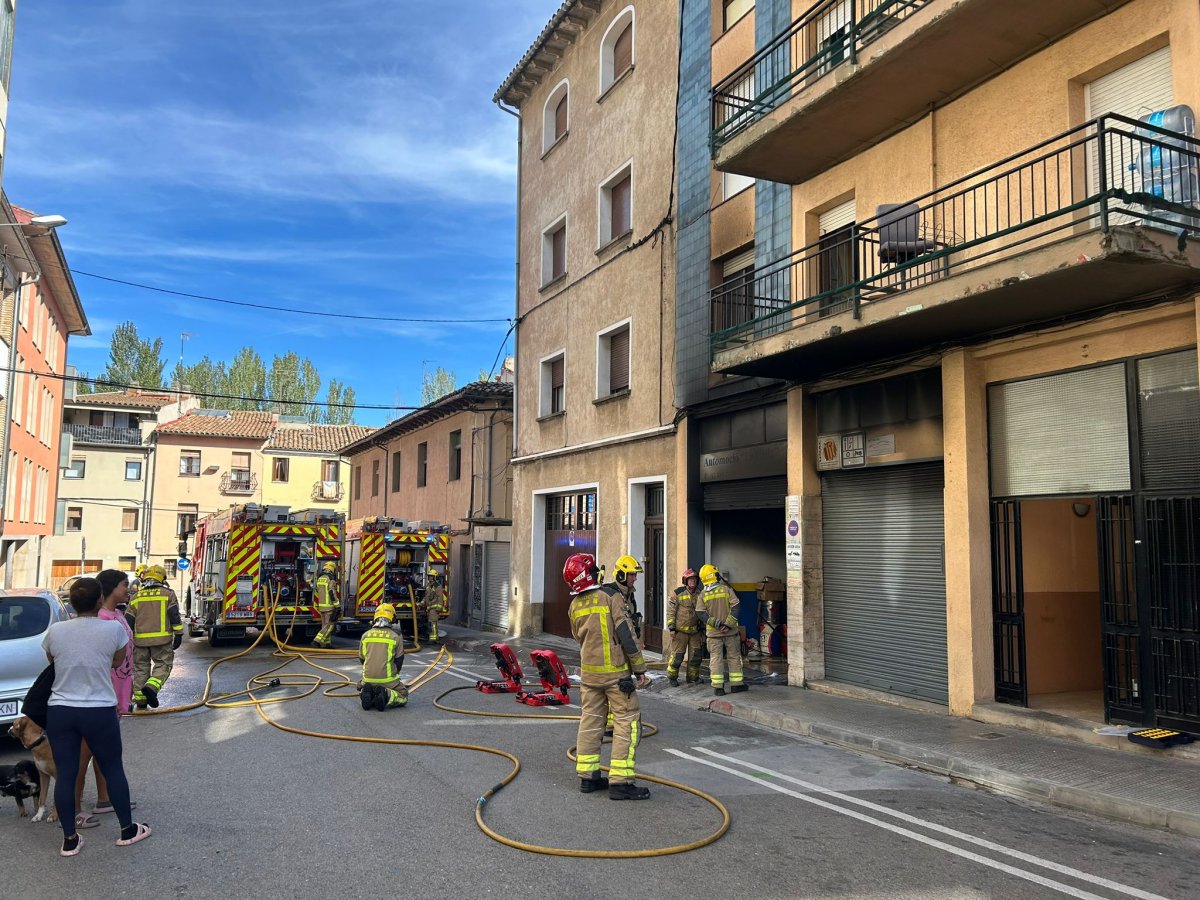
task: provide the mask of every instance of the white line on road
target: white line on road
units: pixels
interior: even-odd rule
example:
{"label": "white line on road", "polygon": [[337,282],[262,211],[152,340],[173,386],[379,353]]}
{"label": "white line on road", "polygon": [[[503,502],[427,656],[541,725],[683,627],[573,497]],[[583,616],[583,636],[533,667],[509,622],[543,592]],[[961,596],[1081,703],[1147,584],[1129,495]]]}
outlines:
{"label": "white line on road", "polygon": [[815,792],[866,808],[939,833],[1051,870],[1063,875],[1086,881],[1111,890],[1144,900],[1166,900],[1166,898],[1017,850],[859,798],[832,790],[759,765],[701,747],[692,747],[694,751],[760,772]]}
{"label": "white line on road", "polygon": [[802,801],[875,826],[946,852],[1083,900],[1105,900],[1101,896],[986,857],[896,825],[797,791],[761,779],[749,774],[711,760],[698,757],[667,747],[666,752],[681,758],[716,769]]}

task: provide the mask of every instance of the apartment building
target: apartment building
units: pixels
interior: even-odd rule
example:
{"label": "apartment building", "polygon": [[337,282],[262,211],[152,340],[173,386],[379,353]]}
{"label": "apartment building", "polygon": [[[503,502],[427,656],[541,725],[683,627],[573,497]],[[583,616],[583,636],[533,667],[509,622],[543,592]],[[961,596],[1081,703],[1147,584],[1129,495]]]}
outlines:
{"label": "apartment building", "polygon": [[[1200,321],[1200,149],[1195,136],[1200,7],[1184,0],[1005,0],[822,0],[806,7],[763,1],[685,7],[680,117],[680,323],[704,315],[711,324],[705,375],[711,379],[772,379],[785,384],[786,506],[777,519],[788,590],[789,680],[820,687],[828,683],[941,704],[953,714],[1003,718],[1030,709],[1062,721],[1153,723],[1195,731],[1200,724],[1200,541],[1200,389],[1196,347]],[[754,261],[741,270],[685,265],[692,241],[684,178],[703,153],[725,177],[757,178]],[[716,208],[706,216],[712,243],[721,230]],[[733,7],[740,19],[715,25]]]}
{"label": "apartment building", "polygon": [[[519,117],[519,177],[513,546],[510,632],[569,634],[568,595],[560,573],[568,555],[588,551],[609,567],[625,552],[642,560],[647,572],[638,585],[650,647],[661,646],[663,597],[677,582],[682,555],[670,540],[677,510],[675,401],[673,387],[675,266],[674,213],[674,133],[679,23],[674,3],[571,0],[562,5],[495,94],[494,99]],[[686,338],[702,343],[704,332]]]}
{"label": "apartment building", "polygon": [[513,421],[513,384],[475,381],[343,447],[341,452],[350,460],[350,518],[375,517],[448,526],[452,535],[450,590],[451,621],[500,630],[507,630],[511,591],[510,556],[513,509],[512,437]]}
{"label": "apartment building", "polygon": [[266,505],[286,506],[292,509],[314,508],[347,514],[349,509],[350,466],[340,449],[370,435],[375,429],[357,425],[320,425],[294,421],[282,416],[262,449],[264,461],[261,489],[261,502]]}
{"label": "apartment building", "polygon": [[153,455],[156,445],[151,439],[157,423],[172,421],[199,405],[195,398],[162,392],[135,390],[76,395],[69,383],[63,411],[63,467],[59,470],[57,510],[54,535],[49,538],[46,553],[50,560],[49,586],[57,588],[70,576],[115,568],[131,572],[147,558],[152,492]]}

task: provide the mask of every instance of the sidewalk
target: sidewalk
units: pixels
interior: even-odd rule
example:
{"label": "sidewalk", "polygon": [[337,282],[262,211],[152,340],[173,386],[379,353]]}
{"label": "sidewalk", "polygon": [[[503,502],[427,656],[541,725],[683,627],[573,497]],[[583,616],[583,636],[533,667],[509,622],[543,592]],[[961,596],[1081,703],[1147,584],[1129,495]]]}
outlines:
{"label": "sidewalk", "polygon": [[[873,755],[1004,793],[1144,826],[1159,827],[1200,838],[1200,770],[1195,762],[1128,753],[958,717],[918,711],[778,684],[754,685],[748,693],[715,698],[707,685],[670,687],[664,678],[657,678],[651,689],[660,699],[695,707]],[[510,639],[460,628],[450,628],[448,644],[485,653],[489,644],[503,639],[526,660],[527,650],[542,647],[556,650],[569,670],[579,665],[575,642],[549,635]]]}

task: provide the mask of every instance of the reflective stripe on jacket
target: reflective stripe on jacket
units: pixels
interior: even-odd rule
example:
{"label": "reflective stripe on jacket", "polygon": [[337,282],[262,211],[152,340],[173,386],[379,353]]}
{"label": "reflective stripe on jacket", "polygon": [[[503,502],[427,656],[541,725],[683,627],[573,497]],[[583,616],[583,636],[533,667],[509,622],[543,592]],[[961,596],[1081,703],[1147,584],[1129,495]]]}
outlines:
{"label": "reflective stripe on jacket", "polygon": [[728,634],[730,629],[736,630],[738,626],[738,611],[739,601],[737,595],[726,585],[720,581],[705,588],[701,596],[701,601],[708,615],[707,632],[715,634]]}
{"label": "reflective stripe on jacket", "polygon": [[624,597],[616,593],[610,594],[597,586],[575,596],[568,609],[572,634],[581,646],[581,669],[583,684],[602,686],[614,683],[626,674],[645,672],[646,666],[634,635],[633,627],[626,613]]}
{"label": "reflective stripe on jacket", "polygon": [[396,634],[390,627],[369,628],[361,639],[359,656],[363,663],[363,682],[367,684],[385,684],[398,679],[403,655],[403,648]]}
{"label": "reflective stripe on jacket", "polygon": [[314,589],[314,601],[318,609],[329,609],[336,608],[339,604],[336,582],[332,575],[323,573],[317,577]]}
{"label": "reflective stripe on jacket", "polygon": [[144,585],[128,604],[127,614],[134,636],[135,646],[157,646],[170,643],[174,634],[181,634],[183,629],[175,593],[165,585]]}
{"label": "reflective stripe on jacket", "polygon": [[668,597],[666,613],[666,625],[668,629],[673,623],[678,630],[684,633],[695,633],[699,631],[696,610],[697,598],[684,586],[680,586]]}

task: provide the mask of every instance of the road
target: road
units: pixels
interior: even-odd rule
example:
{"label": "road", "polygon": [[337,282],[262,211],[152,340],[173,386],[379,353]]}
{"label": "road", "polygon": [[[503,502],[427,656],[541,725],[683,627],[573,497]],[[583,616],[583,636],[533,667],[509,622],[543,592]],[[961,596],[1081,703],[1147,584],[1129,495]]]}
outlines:
{"label": "road", "polygon": [[[696,688],[696,708],[644,696],[643,716],[662,730],[639,751],[640,770],[709,791],[730,809],[733,825],[721,841],[685,855],[621,861],[538,856],[506,847],[482,835],[472,819],[476,798],[509,770],[503,759],[466,751],[339,742],[292,735],[269,726],[254,709],[200,710],[126,721],[126,758],[139,819],[154,826],[152,839],[130,848],[116,848],[116,822],[84,832],[86,847],[77,859],[60,859],[57,827],[20,820],[7,797],[0,808],[3,896],[236,898],[545,897],[581,898],[623,896],[807,898],[1200,898],[1200,842],[994,796],[845,750],[751,726],[701,709],[710,692]],[[462,652],[451,671],[415,693],[407,709],[364,713],[356,700],[320,696],[265,707],[270,716],[290,726],[343,734],[464,742],[500,747],[521,757],[521,777],[486,806],[487,822],[506,836],[539,844],[604,849],[660,847],[688,842],[718,827],[717,810],[692,795],[654,785],[650,802],[613,803],[602,794],[581,795],[565,751],[573,743],[574,724],[460,716],[435,709],[431,701],[444,690],[496,672],[489,658]],[[166,706],[198,696],[209,662],[232,651],[188,640],[162,698]],[[215,688],[232,693],[277,661],[263,648],[216,669]],[[477,710],[520,711],[512,698],[461,691],[447,701]],[[0,763],[19,759],[19,747],[5,736],[0,742]],[[405,663],[409,677],[433,654],[427,650]],[[353,674],[349,659],[329,666]],[[297,661],[287,671],[313,671]]]}

